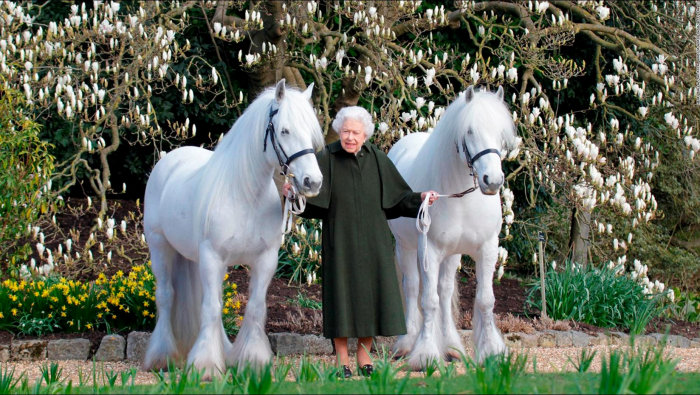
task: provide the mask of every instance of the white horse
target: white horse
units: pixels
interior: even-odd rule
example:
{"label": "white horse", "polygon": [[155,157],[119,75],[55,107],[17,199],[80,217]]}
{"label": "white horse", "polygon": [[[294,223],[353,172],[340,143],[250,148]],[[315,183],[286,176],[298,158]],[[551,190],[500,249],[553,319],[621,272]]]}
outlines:
{"label": "white horse", "polygon": [[[398,339],[393,350],[398,356],[406,356],[412,369],[421,369],[433,361],[457,357],[465,352],[453,318],[452,303],[456,274],[462,254],[469,254],[476,263],[477,288],[473,318],[473,336],[477,360],[489,355],[508,352],[494,321],[493,310],[495,300],[492,284],[498,250],[498,236],[503,222],[499,189],[505,180],[501,167],[501,154],[517,145],[513,120],[503,100],[503,90],[500,86],[497,92],[475,91],[471,86],[448,107],[432,133],[413,133],[401,139],[393,146],[388,155],[413,190],[435,190],[441,193],[466,191],[462,198],[441,198],[430,208],[431,224],[427,236],[427,247],[424,252],[425,235],[418,231],[414,219],[402,218],[389,221],[391,229],[396,239],[396,257],[403,276],[402,282],[405,303],[407,334]],[[426,259],[422,265],[419,261],[423,252]]]}
{"label": "white horse", "polygon": [[[156,298],[158,317],[144,360],[144,369],[166,369],[168,361],[181,362],[186,356],[187,364],[204,371],[207,378],[221,374],[227,365],[250,364],[260,366],[271,360],[272,352],[265,331],[267,289],[277,266],[279,248],[283,239],[282,225],[283,217],[279,193],[273,180],[273,173],[281,171],[293,179],[295,188],[305,196],[317,195],[323,179],[313,152],[323,144],[321,129],[310,101],[312,86],[303,92],[286,88],[284,80],[263,92],[238,119],[213,152],[199,147],[183,147],[172,151],[159,160],[148,179],[144,203],[144,228],[151,255],[152,269],[157,281]],[[222,284],[227,266],[246,265],[250,267],[249,298],[240,330],[233,345],[227,338],[222,321]]]}

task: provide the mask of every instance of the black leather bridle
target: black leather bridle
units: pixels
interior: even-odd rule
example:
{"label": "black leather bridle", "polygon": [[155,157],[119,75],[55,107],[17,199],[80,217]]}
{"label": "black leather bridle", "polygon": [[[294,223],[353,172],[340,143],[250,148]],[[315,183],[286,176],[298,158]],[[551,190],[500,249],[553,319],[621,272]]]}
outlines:
{"label": "black leather bridle", "polygon": [[280,144],[278,140],[272,120],[273,116],[278,113],[278,109],[270,109],[269,119],[264,139],[264,144],[263,151],[266,151],[268,136],[272,147],[274,150],[280,166],[282,170],[282,175],[287,176],[291,162],[300,157],[307,154],[312,154],[315,152],[313,148],[309,148],[301,150],[289,156],[286,153]]}
{"label": "black leather bridle", "polygon": [[[500,151],[494,148],[488,148],[483,150],[479,152],[473,156],[469,153],[469,150],[466,143],[466,139],[462,139],[462,145],[465,156],[466,161],[471,173],[470,175],[474,177],[474,186],[471,187],[459,193],[455,193],[447,196],[450,197],[454,197],[458,198],[477,190],[479,185],[475,169],[474,168],[474,164],[478,159],[487,154],[491,153],[496,154],[500,156]],[[459,148],[460,147],[456,146],[457,151],[459,155]]]}

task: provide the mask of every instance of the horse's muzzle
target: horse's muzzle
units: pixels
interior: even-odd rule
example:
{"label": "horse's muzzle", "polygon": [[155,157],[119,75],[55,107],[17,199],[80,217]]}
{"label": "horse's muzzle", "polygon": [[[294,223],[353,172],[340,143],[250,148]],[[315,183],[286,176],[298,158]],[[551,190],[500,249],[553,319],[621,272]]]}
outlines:
{"label": "horse's muzzle", "polygon": [[494,195],[498,193],[504,181],[504,176],[502,172],[499,176],[495,177],[491,177],[487,174],[482,176],[479,180],[479,186],[482,193],[486,195]]}
{"label": "horse's muzzle", "polygon": [[313,179],[309,176],[305,176],[301,181],[301,185],[297,185],[298,189],[304,196],[309,197],[317,196],[320,191],[321,186],[322,182],[322,178],[317,179]]}

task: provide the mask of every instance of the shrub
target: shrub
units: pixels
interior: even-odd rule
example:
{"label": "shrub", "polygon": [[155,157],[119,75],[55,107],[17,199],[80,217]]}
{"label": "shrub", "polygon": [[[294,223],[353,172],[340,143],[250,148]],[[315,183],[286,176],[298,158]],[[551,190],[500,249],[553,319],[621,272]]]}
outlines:
{"label": "shrub", "polygon": [[24,113],[25,100],[21,94],[0,84],[0,261],[10,263],[10,271],[16,274],[17,268],[15,264],[24,261],[30,253],[29,244],[21,239],[33,222],[51,206],[50,182],[49,178],[54,168],[54,158],[49,154],[50,144],[40,140],[38,136],[40,129],[39,125],[26,117]]}
{"label": "shrub", "polygon": [[298,219],[293,229],[286,237],[283,244],[280,249],[278,259],[278,266],[276,276],[283,278],[288,278],[290,282],[295,282],[300,283],[305,282],[309,284],[316,281],[318,270],[321,264],[321,222],[317,220]]}
{"label": "shrub", "polygon": [[[652,294],[639,282],[624,273],[620,266],[596,268],[592,266],[584,266],[568,263],[564,270],[551,270],[547,272],[545,282],[547,313],[550,318],[557,320],[572,320],[602,327],[619,327],[629,329],[631,333],[641,333],[650,320],[660,315],[664,309],[663,302],[663,294]],[[535,282],[530,289],[526,303],[530,308],[541,309],[540,282]]]}
{"label": "shrub", "polygon": [[[155,281],[149,265],[137,265],[126,275],[120,271],[110,278],[102,275],[93,283],[87,283],[55,277],[39,280],[5,280],[0,285],[0,329],[28,335],[39,335],[58,331],[79,332],[95,329],[101,329],[111,331],[123,331],[154,328],[155,322]],[[236,300],[236,284],[226,282],[224,288],[224,299],[223,317],[227,331],[235,331],[240,321],[240,301]]]}

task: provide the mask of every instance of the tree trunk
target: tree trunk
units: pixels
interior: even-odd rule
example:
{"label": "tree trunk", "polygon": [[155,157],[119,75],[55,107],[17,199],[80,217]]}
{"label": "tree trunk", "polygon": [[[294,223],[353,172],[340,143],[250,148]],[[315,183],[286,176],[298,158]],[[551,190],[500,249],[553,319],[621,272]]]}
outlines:
{"label": "tree trunk", "polygon": [[586,266],[589,262],[588,252],[590,245],[590,241],[589,237],[590,233],[590,227],[591,213],[587,211],[578,209],[574,209],[572,212],[571,221],[571,227],[569,245],[571,253],[571,261]]}

